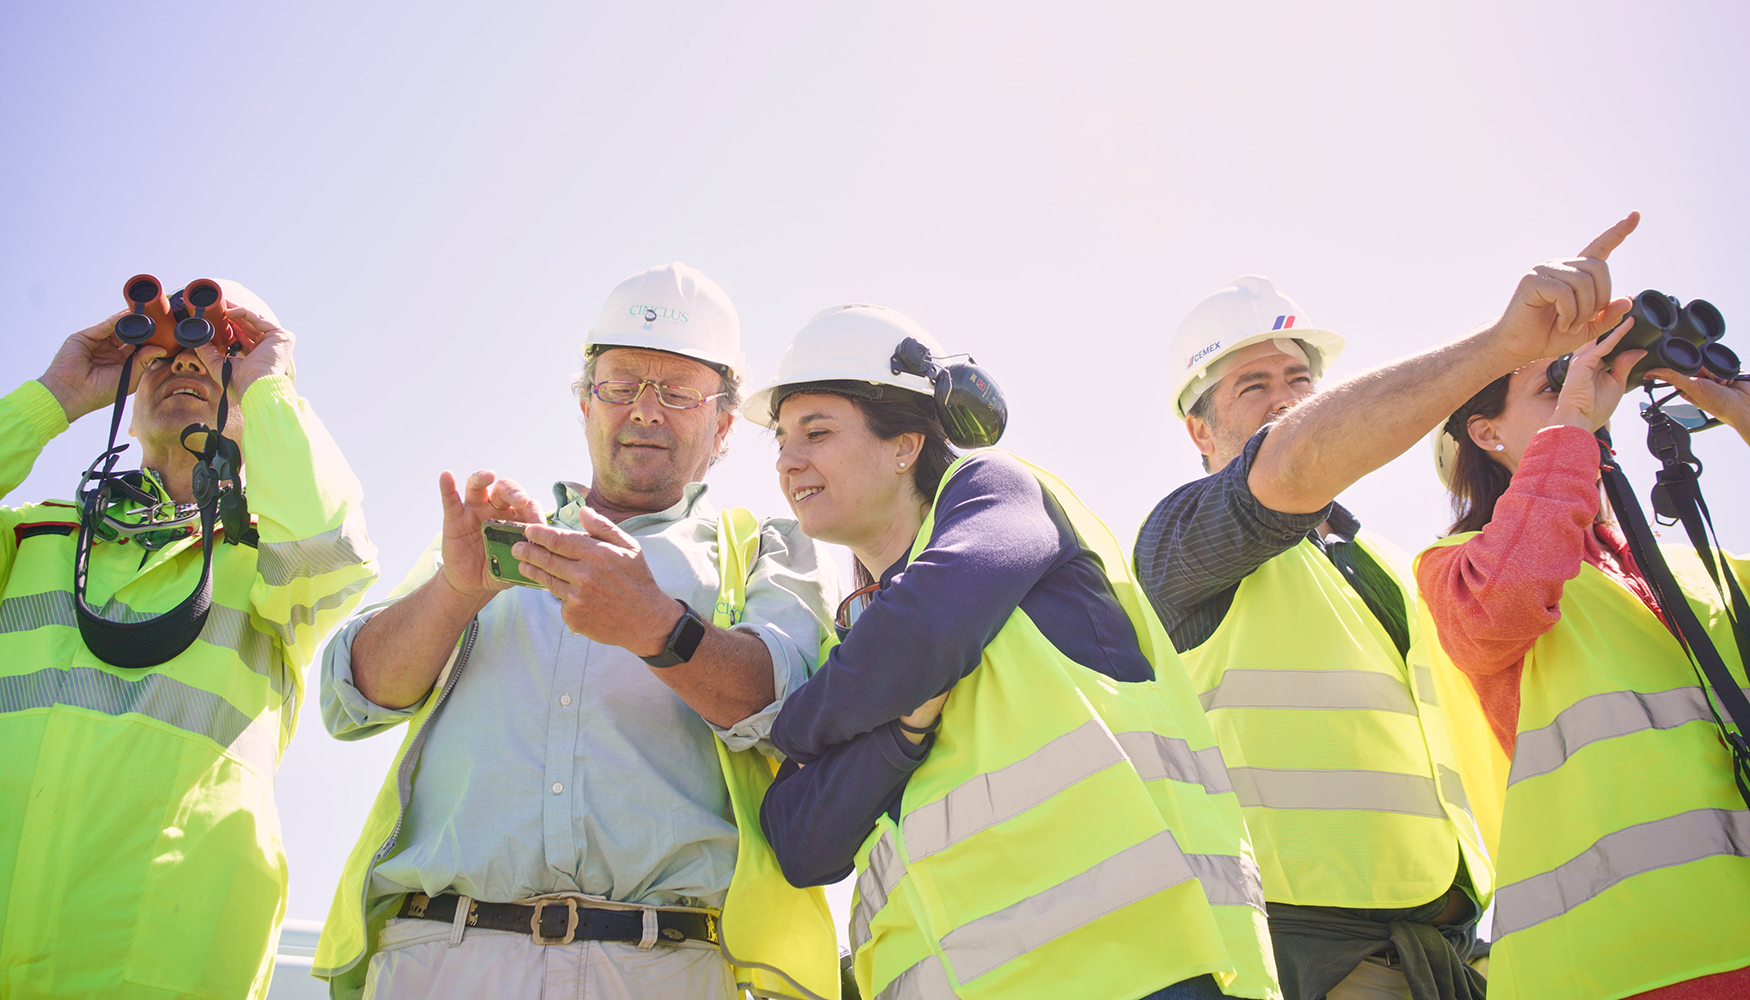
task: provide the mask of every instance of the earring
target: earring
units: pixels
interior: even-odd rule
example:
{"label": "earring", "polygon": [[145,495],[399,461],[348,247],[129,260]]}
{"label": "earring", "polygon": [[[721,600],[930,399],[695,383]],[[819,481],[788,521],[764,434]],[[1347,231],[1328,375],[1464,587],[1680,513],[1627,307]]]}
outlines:
{"label": "earring", "polygon": [[901,460],[898,464],[898,469],[903,470],[907,467],[907,463]]}
{"label": "earring", "polygon": [[1494,446],[1494,450],[1499,451],[1505,451],[1505,445],[1499,443]]}

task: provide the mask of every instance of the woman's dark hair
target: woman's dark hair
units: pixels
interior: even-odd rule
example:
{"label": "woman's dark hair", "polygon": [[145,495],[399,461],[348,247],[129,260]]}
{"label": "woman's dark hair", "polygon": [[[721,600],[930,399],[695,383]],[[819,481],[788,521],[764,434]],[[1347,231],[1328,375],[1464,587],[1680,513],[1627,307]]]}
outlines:
{"label": "woman's dark hair", "polygon": [[1444,428],[1457,440],[1458,448],[1451,475],[1450,491],[1454,523],[1446,530],[1447,535],[1482,530],[1492,519],[1496,504],[1511,482],[1511,473],[1472,440],[1468,428],[1471,417],[1478,416],[1491,419],[1499,416],[1505,408],[1510,373],[1492,381],[1450,416]]}
{"label": "woman's dark hair", "polygon": [[[956,457],[936,410],[934,399],[915,392],[896,391],[879,398],[872,398],[823,383],[788,387],[774,406],[774,419],[779,406],[791,395],[812,392],[844,396],[857,408],[870,432],[880,440],[888,441],[907,433],[920,433],[924,439],[919,455],[910,468],[913,484],[920,496],[928,500],[933,499],[945,473]],[[855,587],[859,588],[875,582],[870,572],[854,559]]]}

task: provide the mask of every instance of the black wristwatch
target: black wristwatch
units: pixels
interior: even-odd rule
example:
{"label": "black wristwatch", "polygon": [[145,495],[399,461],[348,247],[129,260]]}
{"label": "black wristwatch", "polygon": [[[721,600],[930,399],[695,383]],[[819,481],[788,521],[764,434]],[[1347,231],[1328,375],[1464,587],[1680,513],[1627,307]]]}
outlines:
{"label": "black wristwatch", "polygon": [[706,633],[705,623],[687,603],[677,599],[683,610],[681,617],[670,633],[664,651],[656,655],[641,657],[651,668],[667,668],[689,661]]}

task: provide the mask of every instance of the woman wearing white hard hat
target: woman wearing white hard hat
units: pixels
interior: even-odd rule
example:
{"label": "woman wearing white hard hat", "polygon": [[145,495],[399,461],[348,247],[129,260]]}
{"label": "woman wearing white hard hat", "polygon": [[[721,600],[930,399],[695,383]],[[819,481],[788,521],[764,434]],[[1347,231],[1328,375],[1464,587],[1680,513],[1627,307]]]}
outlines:
{"label": "woman wearing white hard hat", "polygon": [[995,443],[1006,417],[1000,390],[973,364],[949,364],[937,342],[914,321],[890,309],[855,304],[826,310],[802,328],[782,358],[774,383],[752,396],[745,412],[777,433],[779,479],[805,534],[850,548],[863,586],[838,610],[841,641],[812,680],[787,699],[771,737],[788,759],[762,806],[762,822],[788,878],[798,885],[826,883],[859,872],[851,929],[854,971],[863,996],[1053,998],[1277,997],[1256,866],[1215,740],[1183,672],[1110,532],[1055,478],[1001,451],[956,456],[954,448]]}
{"label": "woman wearing white hard hat", "polygon": [[[1630,369],[1644,351],[1607,358],[1628,325],[1610,337],[1574,352],[1563,381],[1553,383],[1547,358],[1495,380],[1455,412],[1434,435],[1436,467],[1452,495],[1455,520],[1446,538],[1418,556],[1416,570],[1428,654],[1467,674],[1493,731],[1500,819],[1489,996],[1549,1000],[1750,996],[1750,954],[1742,940],[1750,921],[1750,818],[1706,696],[1645,571],[1600,492],[1600,450],[1595,437],[1625,393]],[[1741,687],[1745,682],[1726,608],[1694,553],[1663,550],[1686,596]],[[1692,379],[1658,368],[1650,374],[1678,386],[1750,440],[1750,386]],[[1727,559],[1748,587],[1750,561]]]}

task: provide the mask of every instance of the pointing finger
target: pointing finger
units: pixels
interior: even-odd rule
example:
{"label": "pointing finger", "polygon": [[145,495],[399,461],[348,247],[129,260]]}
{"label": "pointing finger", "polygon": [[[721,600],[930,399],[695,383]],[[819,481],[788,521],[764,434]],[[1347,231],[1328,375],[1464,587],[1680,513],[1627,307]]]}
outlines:
{"label": "pointing finger", "polygon": [[1609,256],[1636,228],[1640,220],[1639,211],[1634,211],[1607,229],[1590,243],[1580,252],[1579,256],[1606,260]]}
{"label": "pointing finger", "polygon": [[1563,334],[1570,332],[1579,318],[1578,307],[1573,289],[1569,284],[1553,274],[1547,266],[1541,265],[1536,270],[1539,276],[1537,290],[1538,296],[1555,309],[1557,316],[1556,331]]}
{"label": "pointing finger", "polygon": [[[1590,277],[1592,284],[1593,299],[1599,311],[1608,308],[1611,301],[1611,281],[1608,262],[1596,259],[1579,259],[1569,262],[1576,270]],[[1596,311],[1587,319],[1596,318]]]}

